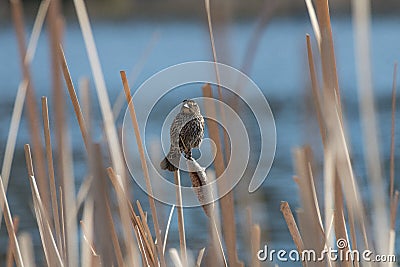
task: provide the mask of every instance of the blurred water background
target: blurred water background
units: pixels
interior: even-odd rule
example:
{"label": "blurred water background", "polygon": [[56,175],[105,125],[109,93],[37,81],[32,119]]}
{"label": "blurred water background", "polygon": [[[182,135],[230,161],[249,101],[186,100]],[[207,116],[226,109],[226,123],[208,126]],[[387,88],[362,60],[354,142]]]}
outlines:
{"label": "blurred water background", "polygon": [[[277,140],[276,157],[267,179],[256,193],[249,195],[246,191],[248,180],[243,181],[236,193],[236,206],[238,226],[239,251],[247,246],[246,207],[251,206],[254,221],[260,223],[262,236],[261,243],[276,249],[295,247],[279,209],[280,201],[287,200],[293,209],[299,208],[297,188],[293,180],[292,148],[304,144],[311,144],[315,150],[317,162],[317,182],[323,171],[318,167],[321,159],[321,148],[317,125],[309,120],[313,111],[310,93],[308,66],[306,59],[305,33],[312,33],[308,17],[304,16],[274,18],[263,31],[253,64],[247,73],[262,90],[269,102],[276,120]],[[166,67],[187,61],[212,60],[207,25],[202,21],[183,19],[158,22],[145,20],[127,20],[115,22],[95,21],[92,26],[111,101],[115,101],[122,89],[119,72],[125,69],[129,75],[141,59],[145,58],[139,74],[131,83],[132,91],[152,75]],[[373,84],[378,114],[382,162],[385,167],[385,176],[388,180],[391,108],[391,95],[393,64],[400,57],[400,18],[392,16],[375,16],[372,22],[372,47]],[[369,194],[366,188],[367,181],[363,157],[362,130],[360,124],[358,107],[352,25],[351,19],[346,16],[332,18],[339,80],[354,166],[363,195]],[[0,32],[0,162],[3,160],[12,109],[21,75],[19,64],[16,38],[12,24],[1,24]],[[36,224],[32,215],[32,202],[22,146],[30,141],[26,118],[23,116],[18,138],[8,194],[13,214],[24,218],[20,223],[20,231],[30,232],[34,237],[35,248],[40,249],[40,241]],[[65,25],[64,46],[72,77],[76,87],[83,76],[89,78],[93,95],[94,138],[100,140],[101,118],[82,36],[76,18],[66,18]],[[256,25],[255,20],[242,20],[225,26],[222,31],[216,30],[215,35],[221,34],[226,49],[217,50],[222,62],[241,69],[250,37]],[[38,102],[42,95],[48,96],[51,104],[51,85],[47,34],[43,32],[40,38],[36,56],[32,64],[32,76]],[[207,219],[199,209],[185,209],[185,216],[187,231],[188,248],[196,252],[207,244]],[[68,120],[73,148],[75,176],[78,188],[87,171],[84,147],[81,136],[69,98],[66,97]],[[0,264],[4,258],[7,246],[6,230],[3,223],[0,232]],[[140,199],[145,209],[149,210],[146,196],[132,180],[131,186],[135,199]],[[179,247],[176,218],[170,232],[169,247]],[[161,211],[164,225],[169,212],[168,207],[162,207]],[[171,106],[180,102],[174,97],[170,97]],[[397,148],[394,161],[399,162],[400,152]],[[27,34],[31,31],[32,24],[27,23]],[[400,142],[399,131],[396,131],[396,141]],[[397,248],[398,252],[400,240],[398,235]],[[122,115],[116,121],[122,123]],[[397,163],[396,174],[400,171]],[[368,207],[368,198],[364,200]],[[397,189],[400,184],[397,179]],[[157,124],[162,122],[152,121]]]}

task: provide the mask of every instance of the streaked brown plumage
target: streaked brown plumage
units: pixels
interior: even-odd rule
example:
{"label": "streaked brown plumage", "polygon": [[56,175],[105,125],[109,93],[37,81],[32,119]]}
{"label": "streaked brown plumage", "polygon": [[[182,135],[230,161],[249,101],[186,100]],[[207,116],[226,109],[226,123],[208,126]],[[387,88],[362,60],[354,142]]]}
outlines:
{"label": "streaked brown plumage", "polygon": [[204,136],[204,119],[200,112],[200,109],[196,102],[192,100],[184,100],[180,111],[175,118],[170,128],[170,143],[171,141],[170,149],[167,155],[160,164],[160,167],[165,170],[173,171],[178,170],[180,155],[183,152],[186,158],[191,159],[191,149],[199,147],[199,146]]}

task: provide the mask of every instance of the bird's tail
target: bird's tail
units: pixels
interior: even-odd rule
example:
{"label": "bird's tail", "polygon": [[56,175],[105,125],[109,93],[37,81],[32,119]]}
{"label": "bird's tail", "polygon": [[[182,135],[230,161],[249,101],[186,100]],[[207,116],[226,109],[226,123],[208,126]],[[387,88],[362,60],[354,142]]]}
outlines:
{"label": "bird's tail", "polygon": [[160,165],[161,169],[166,170],[173,172],[177,170],[178,169],[180,157],[180,153],[179,149],[177,149],[171,148],[169,152],[165,158],[161,161]]}

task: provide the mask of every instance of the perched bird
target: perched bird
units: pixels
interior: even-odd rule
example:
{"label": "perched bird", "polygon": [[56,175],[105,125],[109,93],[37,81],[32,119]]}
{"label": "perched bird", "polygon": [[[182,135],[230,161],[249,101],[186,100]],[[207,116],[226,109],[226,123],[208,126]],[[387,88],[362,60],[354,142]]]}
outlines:
{"label": "perched bird", "polygon": [[173,171],[177,170],[179,165],[180,155],[183,151],[187,159],[192,159],[191,148],[198,148],[204,136],[204,119],[200,112],[200,109],[196,102],[192,100],[184,100],[180,111],[175,118],[170,128],[170,143],[171,143],[169,152],[160,164],[161,169],[166,170]]}

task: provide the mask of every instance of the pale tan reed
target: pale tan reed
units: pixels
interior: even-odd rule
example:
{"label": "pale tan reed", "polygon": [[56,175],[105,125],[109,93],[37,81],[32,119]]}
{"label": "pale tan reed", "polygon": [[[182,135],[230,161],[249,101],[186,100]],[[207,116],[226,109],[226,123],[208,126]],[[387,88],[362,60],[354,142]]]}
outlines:
{"label": "pale tan reed", "polygon": [[36,167],[38,180],[38,184],[46,210],[49,214],[49,206],[50,202],[49,191],[49,186],[46,177],[45,158],[40,133],[38,107],[37,107],[35,91],[32,82],[30,68],[26,60],[26,50],[27,52],[25,37],[25,29],[22,4],[20,0],[10,0],[13,21],[15,25],[15,29],[18,42],[18,48],[20,60],[20,64],[23,75],[23,80],[27,81],[26,102],[26,114],[28,118],[30,136],[34,150],[34,159]]}
{"label": "pale tan reed", "polygon": [[161,234],[160,229],[157,212],[153,195],[152,187],[149,174],[146,160],[142,140],[140,134],[139,126],[136,118],[136,114],[135,109],[133,104],[128,81],[126,77],[126,73],[122,70],[120,73],[130,114],[136,138],[136,140],[140,156],[142,168],[146,184],[146,188],[148,192],[148,199],[150,204],[155,232],[157,240],[157,250],[159,255],[161,266],[164,267],[166,266],[164,255],[162,248],[163,241]]}
{"label": "pale tan reed", "polygon": [[[20,82],[18,88],[11,117],[11,121],[5,149],[3,162],[1,172],[1,176],[3,177],[3,181],[6,194],[7,192],[8,183],[14,154],[17,135],[16,133],[18,132],[24,103],[28,84],[28,81],[24,79],[24,80]],[[41,2],[33,27],[31,35],[29,41],[24,61],[28,66],[34,58],[36,52],[37,44],[42,28],[45,17],[47,12],[48,6],[50,1],[45,0]],[[0,208],[0,226],[2,221],[2,211]],[[0,206],[3,206],[1,200],[0,202]]]}
{"label": "pale tan reed", "polygon": [[126,200],[124,189],[120,186],[119,179],[113,169],[110,166],[107,170],[107,173],[115,188],[117,192],[117,196],[119,212],[124,233],[125,239],[124,238],[125,245],[128,251],[127,253],[128,257],[128,264],[132,266],[139,266],[138,257],[137,259],[138,254],[137,250],[138,243],[135,243],[132,236],[132,232],[130,218],[130,214],[128,204]]}
{"label": "pale tan reed", "polygon": [[198,256],[196,262],[196,267],[200,267],[201,265],[205,250],[205,248],[203,248],[199,251]]}
{"label": "pale tan reed", "polygon": [[35,267],[36,267],[34,254],[33,243],[32,238],[30,234],[26,232],[21,232],[18,237],[18,241],[20,245],[23,262],[24,262],[26,266]]}
{"label": "pale tan reed", "polygon": [[[237,254],[235,212],[233,203],[234,199],[233,191],[229,191],[225,196],[221,198],[222,215],[224,223],[231,226],[224,228],[224,232],[225,242],[227,246],[228,255],[228,259],[231,265],[238,266],[244,266],[243,262],[240,261]],[[220,102],[219,109],[223,126],[224,125],[227,125],[227,121],[225,111],[222,105],[223,98],[222,93],[220,76],[219,69],[217,63],[218,63],[213,31],[211,16],[210,0],[205,0],[205,8],[207,16],[208,27],[214,63],[217,82],[218,98]],[[223,139],[225,150],[225,160],[228,160],[230,157],[230,149],[228,133],[225,131],[223,131]],[[222,158],[221,164],[224,165],[224,156],[221,149],[221,154]],[[215,130],[218,132],[218,128]],[[203,93],[204,96],[204,90]]]}
{"label": "pale tan reed", "polygon": [[395,125],[396,103],[396,99],[397,77],[397,63],[395,63],[394,66],[393,74],[392,93],[392,103],[391,124],[391,135],[390,156],[390,198],[391,204],[394,198],[394,189],[395,167]]}
{"label": "pale tan reed", "polygon": [[13,249],[13,253],[16,263],[17,267],[23,267],[24,265],[18,240],[17,241],[16,233],[11,214],[7,198],[6,196],[4,187],[1,176],[0,177],[0,197],[2,201],[3,205],[0,210],[4,210],[4,214],[6,226],[10,242]]}
{"label": "pale tan reed", "polygon": [[[11,242],[9,242],[6,255],[6,267],[12,267],[14,266],[13,249]],[[16,235],[18,235],[19,219],[19,217],[17,216],[13,218],[14,232],[15,230]]]}
{"label": "pale tan reed", "polygon": [[59,53],[60,61],[64,77],[66,83],[70,98],[71,99],[74,110],[76,116],[86,149],[88,151],[89,142],[88,138],[89,140],[87,129],[83,115],[75,89],[70,74],[64,52],[62,47],[60,43],[59,49]]}
{"label": "pale tan reed", "polygon": [[[280,209],[283,215],[287,225],[289,229],[289,231],[292,237],[297,249],[300,253],[304,250],[304,244],[300,233],[296,223],[294,219],[293,214],[288,203],[286,201],[282,201],[280,207]],[[303,261],[303,266],[305,266],[304,263]]]}
{"label": "pale tan reed", "polygon": [[50,227],[49,218],[42,201],[37,185],[34,172],[30,147],[27,143],[24,147],[25,153],[26,163],[28,171],[28,176],[31,188],[33,201],[34,202],[36,218],[43,247],[47,262],[50,266],[55,265],[60,266],[64,266],[63,262],[60,255],[61,255],[56,245],[54,237]]}
{"label": "pale tan reed", "polygon": [[46,155],[47,161],[50,186],[51,203],[53,214],[53,223],[56,235],[57,246],[60,251],[63,251],[62,243],[61,238],[61,232],[59,212],[57,198],[57,194],[55,178],[53,159],[51,139],[50,131],[49,114],[47,101],[47,97],[42,97],[42,114],[44,127],[44,131],[46,151]]}
{"label": "pale tan reed", "polygon": [[178,218],[178,226],[180,245],[180,257],[182,261],[183,266],[187,266],[188,264],[187,258],[186,243],[185,228],[184,223],[184,219],[182,203],[181,183],[179,170],[175,170],[177,171],[174,171],[174,180],[176,187],[177,214]]}

